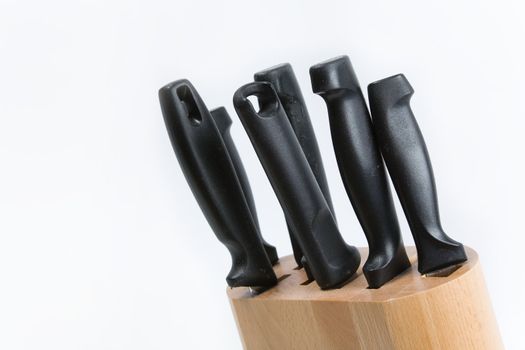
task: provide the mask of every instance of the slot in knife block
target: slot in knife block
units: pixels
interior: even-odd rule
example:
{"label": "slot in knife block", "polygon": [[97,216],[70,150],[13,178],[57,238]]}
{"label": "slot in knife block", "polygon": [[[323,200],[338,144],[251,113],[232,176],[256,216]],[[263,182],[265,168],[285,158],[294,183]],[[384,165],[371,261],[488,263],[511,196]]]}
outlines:
{"label": "slot in knife block", "polygon": [[[307,279],[304,270],[297,270],[292,256],[283,257],[275,267],[280,283],[271,289],[258,293],[246,287],[228,289],[227,293],[230,301],[244,348],[249,350],[270,349],[274,350],[301,349],[331,350],[346,349],[386,350],[391,349],[448,349],[459,350],[504,349],[485,284],[477,253],[466,246],[469,260],[458,269],[446,276],[432,277],[422,276],[418,273],[415,247],[406,247],[412,267],[379,289],[369,289],[360,267],[355,278],[340,289],[321,291],[315,282],[305,283]],[[362,262],[366,261],[368,250],[361,247]]]}

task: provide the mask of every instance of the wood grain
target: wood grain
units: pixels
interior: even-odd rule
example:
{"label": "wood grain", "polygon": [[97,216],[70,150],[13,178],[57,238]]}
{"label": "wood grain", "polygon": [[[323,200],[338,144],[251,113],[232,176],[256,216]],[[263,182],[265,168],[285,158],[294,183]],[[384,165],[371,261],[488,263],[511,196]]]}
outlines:
{"label": "wood grain", "polygon": [[[379,349],[383,350],[394,349],[504,349],[483,277],[478,257],[474,250],[466,248],[469,258],[468,262],[446,277],[426,277],[418,274],[415,247],[406,247],[413,266],[379,289],[369,289],[360,268],[356,278],[340,289],[321,291],[315,282],[304,284],[307,278],[303,270],[297,270],[292,256],[284,257],[275,268],[276,274],[283,279],[276,287],[262,292],[257,292],[247,288],[228,289],[227,293],[233,310],[244,348],[249,350],[270,349]],[[366,261],[367,249],[361,248],[362,261]]]}

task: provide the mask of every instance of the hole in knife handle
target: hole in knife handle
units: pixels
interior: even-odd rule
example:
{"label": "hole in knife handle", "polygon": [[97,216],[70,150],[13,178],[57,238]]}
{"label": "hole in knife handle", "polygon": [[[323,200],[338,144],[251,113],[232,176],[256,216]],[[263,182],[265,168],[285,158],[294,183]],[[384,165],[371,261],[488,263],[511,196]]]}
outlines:
{"label": "hole in knife handle", "polygon": [[186,111],[187,116],[193,126],[199,126],[202,121],[202,117],[195,101],[193,94],[188,86],[183,85],[177,88],[177,95],[181,101],[182,104]]}
{"label": "hole in knife handle", "polygon": [[462,266],[460,263],[459,265],[455,265],[441,269],[425,274],[424,277],[447,277],[449,276],[456,271]]}
{"label": "hole in knife handle", "polygon": [[244,91],[244,96],[245,100],[250,106],[254,113],[260,117],[273,117],[275,112],[279,110],[280,104],[277,94],[270,83],[266,83],[254,82],[256,83],[246,84]]}
{"label": "hole in knife handle", "polygon": [[260,106],[258,97],[254,95],[251,95],[247,97],[248,101],[249,101],[256,112],[258,115],[260,112],[261,108]]}

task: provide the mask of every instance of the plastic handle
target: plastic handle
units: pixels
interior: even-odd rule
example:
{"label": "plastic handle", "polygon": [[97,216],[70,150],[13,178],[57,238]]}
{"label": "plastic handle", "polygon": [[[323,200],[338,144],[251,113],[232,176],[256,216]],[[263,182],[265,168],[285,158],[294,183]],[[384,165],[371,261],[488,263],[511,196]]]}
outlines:
{"label": "plastic handle", "polygon": [[[316,180],[276,93],[271,84],[264,82],[254,82],[241,87],[235,94],[233,100],[235,108],[262,164],[290,224],[294,235],[301,247],[313,276],[322,289],[334,288],[348,281],[357,269],[361,260],[357,248],[346,245],[340,233],[324,196]],[[256,96],[259,102],[260,110],[256,112],[247,97]]]}
{"label": "plastic handle", "polygon": [[[232,121],[227,111],[223,106],[210,111],[211,115],[214,120],[221,135],[228,152],[231,159],[250,211],[255,224],[259,232],[261,232],[256,209],[255,202],[247,174],[230,132]],[[265,250],[272,264],[277,263],[279,259],[276,248],[268,243],[261,236]]]}
{"label": "plastic handle", "polygon": [[[277,94],[290,123],[315,177],[324,196],[336,221],[335,213],[331,198],[328,184],[323,165],[322,159],[315,134],[305,102],[299,85],[292,67],[289,63],[284,63],[261,71],[254,74],[254,80],[261,82],[265,81],[272,84]],[[295,259],[298,265],[302,266],[301,259],[303,255],[299,245],[294,239],[294,235],[290,231],[290,236]],[[289,231],[291,230],[290,225],[288,225]]]}
{"label": "plastic handle", "polygon": [[442,228],[440,220],[435,182],[429,155],[421,132],[409,104],[414,91],[405,77],[401,74],[372,83],[368,87],[369,99],[374,127],[381,150],[413,235],[418,253],[418,270],[422,273],[427,273],[464,262],[467,258],[463,245],[447,236]]}
{"label": "plastic handle", "polygon": [[348,56],[342,56],[313,66],[310,71],[313,92],[320,95],[327,105],[333,144],[342,180],[355,212],[366,236],[369,246],[369,256],[363,268],[364,274],[371,288],[378,288],[409,267],[410,265],[403,243],[395,210],[382,159],[374,138],[370,116],[358,81]]}
{"label": "plastic handle", "polygon": [[160,89],[159,98],[168,133],[173,147],[184,174],[197,201],[217,237],[228,249],[232,257],[232,268],[226,279],[230,287],[245,286],[271,286],[277,284],[277,279],[264,249],[261,238],[253,219],[229,154],[216,125],[209,112],[194,87],[186,80],[178,80]]}

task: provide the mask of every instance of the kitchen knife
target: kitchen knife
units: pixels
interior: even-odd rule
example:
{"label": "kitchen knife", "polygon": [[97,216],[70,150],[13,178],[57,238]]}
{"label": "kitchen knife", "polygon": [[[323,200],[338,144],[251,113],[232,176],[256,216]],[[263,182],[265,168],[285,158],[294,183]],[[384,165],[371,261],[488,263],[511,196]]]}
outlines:
{"label": "kitchen knife", "polygon": [[[293,233],[303,252],[312,275],[322,289],[336,288],[349,280],[357,269],[361,259],[357,249],[345,243],[338,229],[329,207],[304,154],[277,95],[271,84],[266,82],[254,82],[239,88],[234,95],[233,102],[236,110],[260,160],[292,228]],[[247,97],[254,96],[258,99],[259,110],[257,113]]]}
{"label": "kitchen knife", "polygon": [[462,244],[453,240],[443,232],[440,220],[436,190],[433,172],[428,152],[424,140],[409,103],[414,91],[404,75],[400,74],[373,83],[368,86],[369,99],[374,128],[379,145],[414,238],[418,254],[418,270],[424,274],[459,264],[467,260],[465,250]]}
{"label": "kitchen knife", "polygon": [[[320,152],[315,134],[305,102],[297,80],[291,65],[287,62],[255,73],[254,80],[260,82],[266,81],[272,84],[278,96],[282,106],[309,164],[330,209],[334,220],[336,220],[334,208],[332,202]],[[294,235],[290,232],[290,235],[295,259],[299,266],[302,266],[301,259],[303,255],[297,242],[295,242]],[[289,231],[290,231],[290,225],[288,225]]]}
{"label": "kitchen knife", "polygon": [[226,279],[229,286],[254,286],[268,287],[276,284],[277,280],[270,261],[264,249],[263,243],[251,213],[231,159],[222,137],[211,115],[196,90],[188,80],[179,80],[160,88],[159,95],[162,111],[171,142],[184,174],[193,193],[205,216],[217,237],[228,249],[232,257],[232,267]]}
{"label": "kitchen knife", "polygon": [[363,271],[370,288],[378,288],[409,267],[410,265],[403,243],[395,210],[382,159],[374,138],[370,116],[358,80],[348,57],[341,56],[310,67],[310,73],[313,92],[321,96],[327,104],[332,140],[341,176],[347,193],[368,241],[369,249],[368,259],[364,265]]}
{"label": "kitchen knife", "polygon": [[[230,132],[232,121],[227,111],[223,106],[210,111],[211,115],[214,120],[221,135],[232,162],[239,181],[252,216],[254,223],[256,226],[258,231],[261,232],[253,195],[249,181],[244,167]],[[278,256],[276,248],[265,241],[263,237],[261,236],[262,241],[266,252],[272,264],[278,263]]]}

